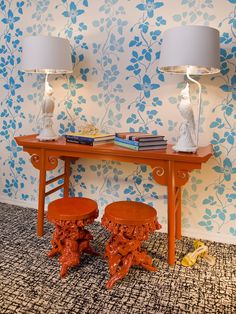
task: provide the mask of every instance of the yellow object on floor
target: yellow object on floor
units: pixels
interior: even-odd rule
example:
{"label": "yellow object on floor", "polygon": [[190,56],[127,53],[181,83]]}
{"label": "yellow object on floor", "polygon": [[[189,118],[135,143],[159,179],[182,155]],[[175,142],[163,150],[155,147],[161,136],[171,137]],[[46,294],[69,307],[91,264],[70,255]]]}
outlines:
{"label": "yellow object on floor", "polygon": [[203,258],[208,264],[212,266],[215,265],[216,260],[215,257],[208,254],[208,248],[203,242],[199,240],[195,240],[193,244],[195,250],[193,251],[195,252],[190,252],[184,256],[184,257],[181,262],[182,265],[187,267],[188,266],[193,266],[196,262],[199,257]]}
{"label": "yellow object on floor", "polygon": [[204,254],[208,252],[208,247],[204,245],[199,247],[193,252],[191,252],[184,256],[184,257],[181,263],[184,266],[193,266],[196,262],[198,257],[202,256],[202,254]]}
{"label": "yellow object on floor", "polygon": [[205,245],[202,241],[198,240],[194,240],[193,245],[195,250],[200,247]]}

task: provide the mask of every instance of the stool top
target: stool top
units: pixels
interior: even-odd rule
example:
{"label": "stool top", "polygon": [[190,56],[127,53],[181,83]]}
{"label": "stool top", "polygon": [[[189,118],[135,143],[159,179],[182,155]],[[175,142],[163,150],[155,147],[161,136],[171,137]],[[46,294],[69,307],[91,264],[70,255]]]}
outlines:
{"label": "stool top", "polygon": [[132,225],[142,225],[146,223],[150,223],[156,220],[157,214],[156,210],[152,207],[146,204],[140,202],[128,201],[118,201],[120,202],[115,202],[108,205],[105,209],[104,217],[108,218],[111,221],[115,223],[121,224]]}
{"label": "stool top", "polygon": [[93,200],[88,198],[78,197],[65,197],[67,198],[63,198],[55,200],[50,203],[49,202],[47,216],[48,220],[77,220],[84,219],[88,218],[97,214],[98,208],[97,203]]}

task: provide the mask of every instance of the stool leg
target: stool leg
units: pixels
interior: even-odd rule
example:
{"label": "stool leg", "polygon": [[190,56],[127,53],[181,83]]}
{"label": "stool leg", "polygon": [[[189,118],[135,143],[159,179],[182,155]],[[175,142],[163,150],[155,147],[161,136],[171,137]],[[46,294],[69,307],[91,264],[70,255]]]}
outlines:
{"label": "stool leg", "polygon": [[56,224],[55,223],[55,228],[53,234],[52,240],[51,241],[52,247],[51,251],[48,252],[48,257],[52,257],[59,253],[61,253],[62,249],[63,233],[62,227]]}
{"label": "stool leg", "polygon": [[77,241],[73,239],[67,238],[65,241],[65,242],[64,246],[62,250],[62,254],[59,260],[62,265],[60,273],[60,277],[64,277],[66,274],[67,270],[71,267],[78,265],[80,262],[81,252],[79,249],[79,245]]}
{"label": "stool leg", "polygon": [[119,280],[125,277],[129,270],[132,265],[139,265],[151,271],[156,271],[157,269],[152,266],[152,261],[151,257],[147,255],[146,251],[141,251],[141,240],[137,239],[128,239],[121,235],[113,235],[109,240],[106,246],[105,252],[105,256],[108,260],[109,270],[111,277],[108,281],[106,285],[107,289],[109,289]]}
{"label": "stool leg", "polygon": [[79,250],[81,253],[84,252],[93,255],[98,256],[99,254],[93,250],[91,246],[90,245],[90,240],[93,240],[93,237],[89,231],[85,229],[81,228],[80,229],[80,237],[82,238],[77,239],[77,241],[79,245]]}
{"label": "stool leg", "polygon": [[128,273],[129,270],[132,265],[132,263],[133,257],[131,253],[122,258],[122,267],[115,273],[113,275],[108,281],[106,284],[106,288],[109,289],[111,289],[115,283],[119,280],[124,278]]}
{"label": "stool leg", "polygon": [[81,254],[84,252],[95,255],[99,255],[90,247],[90,242],[93,238],[89,231],[84,229],[83,227],[78,227],[77,222],[61,221],[57,221],[55,230],[53,236],[52,242],[53,248],[48,254],[49,257],[56,255],[57,253],[61,253],[59,260],[61,266],[60,277],[64,277],[66,274],[68,269],[79,264],[80,262]]}
{"label": "stool leg", "polygon": [[139,265],[146,269],[150,271],[157,271],[157,268],[152,266],[152,264],[153,262],[151,257],[144,251],[136,251],[134,254],[135,259],[134,263],[135,265]]}

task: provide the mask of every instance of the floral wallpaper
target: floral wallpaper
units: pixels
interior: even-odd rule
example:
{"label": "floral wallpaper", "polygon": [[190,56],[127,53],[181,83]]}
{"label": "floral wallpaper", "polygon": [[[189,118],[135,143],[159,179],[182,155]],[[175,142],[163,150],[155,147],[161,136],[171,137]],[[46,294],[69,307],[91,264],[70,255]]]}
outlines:
{"label": "floral wallpaper", "polygon": [[[93,123],[101,130],[111,133],[118,131],[144,131],[165,135],[170,143],[174,143],[181,118],[177,108],[179,91],[185,84],[185,77],[159,73],[158,64],[162,34],[168,28],[181,25],[209,25],[220,30],[220,42],[221,74],[198,78],[203,87],[202,102],[200,145],[213,144],[214,157],[198,171],[192,172],[188,183],[182,191],[183,234],[236,244],[236,151],[235,147],[236,123],[235,103],[236,97],[236,61],[236,0],[176,0],[174,6],[172,1],[142,0],[54,0],[28,0],[22,1],[0,0],[0,143],[1,147],[0,166],[0,201],[20,204],[37,207],[38,173],[30,163],[29,158],[14,141],[15,136],[36,132],[40,121],[40,106],[44,90],[44,75],[25,74],[21,68],[22,39],[26,36],[39,34],[66,37],[71,42],[74,71],[72,75],[49,76],[50,83],[53,87],[56,100],[56,107],[54,116],[55,128],[60,135],[76,130],[78,126],[86,122]],[[108,161],[82,160],[72,164],[70,183],[70,194],[91,197],[98,201],[101,215],[105,205],[113,201],[125,199],[135,200],[149,203],[157,209],[160,221],[166,230],[166,211],[166,188],[158,185],[153,181],[150,168],[144,165],[137,165]],[[191,82],[192,103],[197,104],[197,89]],[[62,164],[56,172],[62,172]],[[53,171],[48,177],[55,175]]]}

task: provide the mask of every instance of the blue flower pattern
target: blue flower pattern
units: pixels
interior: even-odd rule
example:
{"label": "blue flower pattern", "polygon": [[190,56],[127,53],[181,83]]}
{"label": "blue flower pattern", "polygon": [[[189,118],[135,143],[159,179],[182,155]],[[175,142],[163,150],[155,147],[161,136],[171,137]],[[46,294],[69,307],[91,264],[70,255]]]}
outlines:
{"label": "blue flower pattern", "polygon": [[12,30],[14,29],[14,24],[21,19],[19,18],[21,17],[14,16],[12,11],[13,10],[9,9],[7,15],[7,17],[3,18],[2,21],[4,24],[8,24],[9,25],[9,29]]}
{"label": "blue flower pattern", "polygon": [[[155,0],[126,1],[122,0],[102,0],[96,9],[88,0],[59,0],[51,2],[47,0],[33,1],[8,1],[0,0],[1,41],[0,48],[0,77],[2,89],[0,118],[1,122],[0,141],[3,153],[0,159],[2,173],[0,191],[5,197],[30,202],[37,201],[37,173],[26,169],[32,169],[21,148],[17,146],[14,137],[20,134],[37,132],[35,127],[40,109],[38,105],[43,99],[44,75],[26,75],[21,69],[22,36],[43,34],[66,37],[71,41],[74,75],[53,78],[52,84],[59,85],[60,94],[56,95],[57,102],[56,117],[59,134],[75,131],[78,125],[85,122],[92,122],[103,131],[112,132],[123,130],[150,132],[157,134],[167,131],[170,139],[174,140],[178,121],[165,116],[168,110],[176,110],[178,99],[172,92],[168,103],[162,99],[159,88],[166,86],[165,77],[158,69],[162,31],[172,26],[172,21],[178,25],[193,24],[212,25],[216,20],[213,0],[178,0],[183,8],[172,16],[168,16],[168,3]],[[188,185],[183,191],[182,199],[185,210],[183,225],[185,229],[198,228],[210,232],[236,236],[235,223],[236,219],[235,208],[236,191],[235,134],[236,67],[235,63],[236,49],[234,0],[228,0],[230,8],[218,25],[220,32],[220,41],[221,75],[210,78],[218,87],[223,96],[221,102],[212,107],[212,115],[208,125],[212,135],[211,142],[214,152],[214,157],[209,165],[213,180],[208,186],[204,186],[204,174],[198,171],[192,173]],[[159,208],[161,203],[166,207],[166,191],[154,183],[148,166],[140,165],[128,165],[107,161],[93,161],[85,165],[81,162],[73,163],[70,181],[71,195],[88,195],[97,199],[101,208],[112,201],[126,199],[146,202]],[[200,203],[202,207],[202,216],[197,222],[193,222],[192,213],[198,208]],[[24,32],[21,27],[24,13],[32,17]],[[206,99],[207,95],[207,83],[203,90],[203,113],[210,104]],[[136,13],[136,21],[131,25],[129,14],[126,4]],[[88,93],[90,82],[96,82],[96,92]],[[61,16],[60,27],[55,22],[55,12]],[[88,12],[97,11],[88,25]],[[93,31],[98,35],[92,41],[86,40]],[[26,78],[32,82],[32,89],[24,86]],[[201,120],[201,130],[207,127],[208,120]],[[161,209],[159,213],[161,222],[167,222]],[[185,85],[183,81],[176,85],[179,90]],[[131,91],[131,97],[127,94],[127,83]],[[61,165],[57,171],[60,175],[63,170]],[[23,89],[27,90],[28,95],[23,94]]]}
{"label": "blue flower pattern", "polygon": [[79,10],[73,1],[71,3],[70,1],[69,9],[68,11],[64,11],[62,14],[63,16],[68,18],[69,17],[71,21],[71,23],[75,24],[77,21],[77,17],[85,12],[83,11],[85,10],[80,9]]}
{"label": "blue flower pattern", "polygon": [[[212,169],[216,173],[216,177],[211,185],[205,188],[206,192],[212,186],[214,194],[203,200],[203,204],[208,206],[199,224],[208,231],[214,231],[220,233],[223,228],[228,228],[228,232],[235,237],[235,228],[231,227],[227,227],[227,223],[236,220],[235,209],[236,190],[235,189],[236,173],[235,158],[233,158],[233,151],[235,151],[235,140],[236,130],[235,123],[234,102],[236,99],[236,65],[233,61],[235,53],[235,46],[229,46],[233,41],[235,44],[236,36],[235,31],[236,25],[234,24],[235,11],[230,13],[224,20],[219,23],[219,30],[227,22],[230,27],[228,32],[223,32],[220,38],[221,47],[220,51],[221,71],[221,76],[212,77],[212,80],[224,81],[219,86],[226,96],[220,105],[214,107],[212,112],[219,115],[210,123],[210,127],[213,131],[212,142],[216,164]],[[232,207],[233,213],[230,211]]]}
{"label": "blue flower pattern", "polygon": [[147,12],[147,16],[150,18],[152,18],[154,15],[154,10],[162,6],[163,6],[163,2],[154,2],[154,0],[146,0],[146,3],[142,3],[138,5],[137,6],[138,9],[142,11],[146,11]]}
{"label": "blue flower pattern", "polygon": [[[130,109],[135,103],[136,113],[132,112],[126,121],[130,126],[129,130],[131,131],[150,132],[150,128],[153,129],[153,125],[157,126],[162,126],[163,124],[162,120],[158,117],[158,110],[152,108],[157,105],[154,100],[156,91],[160,86],[155,80],[163,81],[164,77],[162,73],[160,73],[157,67],[157,61],[160,55],[161,31],[159,28],[161,25],[165,25],[166,21],[163,17],[158,15],[158,9],[164,5],[162,2],[155,2],[151,0],[147,0],[136,6],[138,10],[143,11],[142,16],[139,20],[139,23],[135,24],[131,29],[131,33],[135,33],[134,37],[129,43],[129,47],[133,48],[129,64],[126,69],[130,74],[125,78],[128,80],[134,80],[138,82],[132,85],[139,93],[127,108]],[[155,27],[151,26],[155,11],[156,15],[155,20]],[[157,130],[152,130],[152,134],[158,134]],[[152,95],[154,96],[152,101],[149,100]],[[154,68],[156,72],[153,76],[153,68]],[[152,76],[148,73],[152,71]]]}
{"label": "blue flower pattern", "polygon": [[152,84],[150,79],[148,75],[146,73],[143,78],[143,82],[142,84],[138,83],[134,85],[135,88],[140,91],[143,91],[145,97],[148,98],[150,97],[150,94],[151,90],[156,89],[161,86],[158,84]]}

